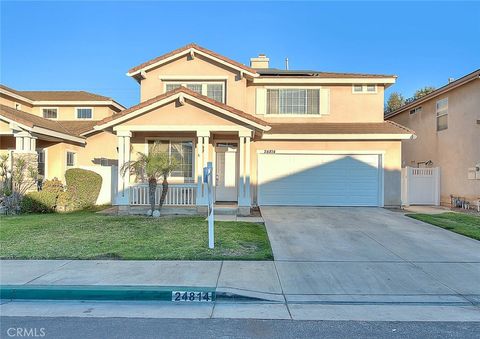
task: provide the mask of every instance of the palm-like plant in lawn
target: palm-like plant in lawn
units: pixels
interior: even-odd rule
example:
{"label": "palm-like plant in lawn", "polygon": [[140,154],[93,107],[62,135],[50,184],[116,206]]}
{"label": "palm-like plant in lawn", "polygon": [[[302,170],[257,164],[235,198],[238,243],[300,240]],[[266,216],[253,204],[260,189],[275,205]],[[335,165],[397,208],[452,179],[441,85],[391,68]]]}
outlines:
{"label": "palm-like plant in lawn", "polygon": [[162,178],[162,192],[159,204],[159,211],[164,203],[168,190],[168,183],[167,178],[170,172],[178,166],[178,160],[169,156],[168,152],[160,150],[160,144],[154,143],[149,150],[148,154],[140,152],[137,153],[137,159],[126,163],[122,167],[122,174],[125,175],[133,174],[144,181],[148,181],[148,187],[150,206],[152,216],[155,209],[155,194],[158,181]]}

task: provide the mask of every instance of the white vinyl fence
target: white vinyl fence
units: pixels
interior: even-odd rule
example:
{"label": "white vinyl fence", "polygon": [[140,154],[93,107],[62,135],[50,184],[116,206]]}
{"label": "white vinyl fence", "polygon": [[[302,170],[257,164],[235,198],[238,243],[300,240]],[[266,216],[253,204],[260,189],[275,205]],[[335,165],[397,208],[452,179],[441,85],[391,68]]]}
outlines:
{"label": "white vinyl fence", "polygon": [[[195,196],[196,192],[196,184],[170,184],[165,201],[165,206],[194,206],[196,200]],[[129,189],[130,205],[148,205],[150,204],[148,184],[134,184]],[[162,185],[158,185],[155,194],[155,204],[159,203],[162,190]]]}
{"label": "white vinyl fence", "polygon": [[102,178],[102,184],[100,192],[96,202],[97,205],[113,204],[117,190],[117,166],[100,166],[80,166],[80,168],[98,173]]}
{"label": "white vinyl fence", "polygon": [[430,168],[418,168],[406,167],[402,169],[402,185],[401,189],[402,197],[402,205],[408,206],[411,205],[440,205],[440,167]]}

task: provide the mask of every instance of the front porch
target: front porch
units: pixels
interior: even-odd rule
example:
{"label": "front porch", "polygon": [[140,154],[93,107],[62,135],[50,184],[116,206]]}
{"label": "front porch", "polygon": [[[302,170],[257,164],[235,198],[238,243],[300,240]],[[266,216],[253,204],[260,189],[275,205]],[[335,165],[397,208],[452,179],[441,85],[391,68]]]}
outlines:
{"label": "front porch", "polygon": [[[197,214],[206,212],[208,203],[207,186],[203,181],[203,169],[208,162],[212,162],[214,171],[213,194],[215,203],[225,203],[236,208],[236,214],[243,215],[249,215],[252,202],[250,187],[250,153],[252,131],[240,128],[233,130],[229,126],[228,130],[217,127],[207,130],[180,130],[175,132],[164,130],[159,126],[152,126],[150,130],[130,128],[128,131],[120,129],[116,131],[118,142],[119,157],[118,176],[118,188],[115,202],[119,209],[127,213],[140,213],[147,210],[150,203],[148,188],[148,183],[140,181],[134,175],[122,174],[122,165],[134,159],[137,151],[148,152],[149,142],[157,141],[169,146],[168,150],[173,153],[182,147],[181,160],[182,171],[169,179],[169,188],[164,205],[172,214],[176,213],[171,209],[176,209],[179,213],[188,214],[194,209]],[[159,203],[162,190],[160,181],[155,192],[155,205]],[[163,129],[169,129],[167,125]]]}

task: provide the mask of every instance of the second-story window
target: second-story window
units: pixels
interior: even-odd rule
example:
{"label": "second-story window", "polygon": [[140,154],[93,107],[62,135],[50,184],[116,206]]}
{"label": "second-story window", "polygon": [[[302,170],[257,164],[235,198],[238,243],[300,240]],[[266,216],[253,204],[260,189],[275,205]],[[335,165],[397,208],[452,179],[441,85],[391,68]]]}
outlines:
{"label": "second-story window", "polygon": [[267,89],[267,114],[304,114],[308,115],[320,113],[320,89]]}
{"label": "second-story window", "polygon": [[93,111],[92,108],[77,108],[76,111],[76,118],[79,119],[92,119],[93,115]]}
{"label": "second-story window", "polygon": [[444,130],[448,128],[448,98],[444,98],[436,102],[436,117],[437,131],[439,131]]}
{"label": "second-story window", "polygon": [[43,118],[52,119],[57,119],[58,115],[58,109],[56,108],[43,108],[42,111]]}
{"label": "second-story window", "polygon": [[352,87],[352,92],[355,93],[376,93],[377,91],[377,86],[374,84],[354,84]]}
{"label": "second-story window", "polygon": [[182,86],[187,88],[193,91],[203,95],[220,102],[225,103],[225,93],[224,89],[225,87],[223,82],[172,82],[170,83],[166,83],[165,88],[165,92],[173,90]]}
{"label": "second-story window", "polygon": [[224,102],[223,97],[224,97],[223,92],[223,85],[221,84],[207,84],[207,95],[208,97],[220,102]]}

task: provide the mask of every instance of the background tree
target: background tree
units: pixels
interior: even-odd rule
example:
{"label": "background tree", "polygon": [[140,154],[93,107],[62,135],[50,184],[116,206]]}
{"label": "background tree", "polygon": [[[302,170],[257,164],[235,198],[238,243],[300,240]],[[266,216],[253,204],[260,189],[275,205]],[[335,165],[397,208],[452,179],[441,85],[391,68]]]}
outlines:
{"label": "background tree", "polygon": [[399,108],[405,104],[405,100],[403,96],[403,95],[398,92],[392,92],[389,97],[387,101],[386,108],[386,112],[391,112]]}
{"label": "background tree", "polygon": [[417,90],[414,95],[413,98],[415,100],[425,96],[434,91],[435,91],[436,88],[432,86],[426,86]]}

